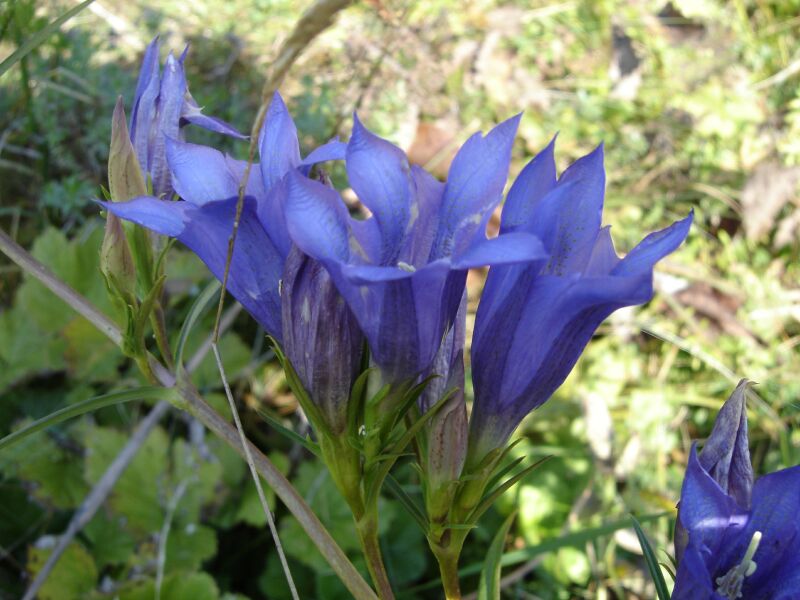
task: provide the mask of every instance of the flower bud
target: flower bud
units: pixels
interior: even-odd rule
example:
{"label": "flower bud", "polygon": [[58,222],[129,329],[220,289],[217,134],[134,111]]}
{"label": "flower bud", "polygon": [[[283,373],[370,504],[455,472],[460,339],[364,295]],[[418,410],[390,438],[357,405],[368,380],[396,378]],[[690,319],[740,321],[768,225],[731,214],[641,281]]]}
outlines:
{"label": "flower bud", "polygon": [[344,434],[347,428],[347,408],[351,388],[359,372],[363,347],[363,336],[352,313],[334,285],[323,265],[293,246],[286,260],[281,288],[282,324],[285,353],[297,373],[313,403],[318,407],[325,424],[333,434]]}
{"label": "flower bud", "polygon": [[136,197],[147,195],[147,190],[141,167],[130,139],[121,95],[117,101],[112,120],[112,131],[108,165],[109,190],[112,201],[118,202],[129,200]]}
{"label": "flower bud", "polygon": [[448,331],[434,360],[431,371],[436,377],[429,382],[418,401],[422,413],[427,412],[449,392],[453,391],[452,395],[429,421],[425,430],[426,441],[424,462],[427,510],[432,521],[437,522],[443,519],[448,513],[465,460],[467,447],[468,431],[466,407],[464,395],[464,365],[463,354],[466,325],[466,295],[464,295],[453,327]]}
{"label": "flower bud", "polygon": [[[746,391],[751,383],[743,378],[719,412],[710,435],[698,456],[699,465],[742,510],[750,509],[752,498],[752,491],[754,478],[748,444],[748,429],[746,411]],[[679,562],[689,539],[679,517],[676,524],[674,538],[676,557]]]}
{"label": "flower bud", "polygon": [[106,279],[110,290],[126,304],[133,305],[135,301],[136,283],[136,272],[133,260],[120,219],[109,212],[107,218],[104,236],[100,252],[100,269]]}

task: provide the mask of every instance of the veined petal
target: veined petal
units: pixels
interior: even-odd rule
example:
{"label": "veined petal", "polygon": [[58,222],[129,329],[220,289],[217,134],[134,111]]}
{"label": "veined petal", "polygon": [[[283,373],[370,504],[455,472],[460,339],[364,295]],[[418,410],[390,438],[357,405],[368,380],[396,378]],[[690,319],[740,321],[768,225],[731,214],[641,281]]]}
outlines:
{"label": "veined petal", "polygon": [[260,163],[263,181],[267,189],[275,185],[288,171],[297,167],[301,163],[297,132],[294,122],[284,102],[279,93],[275,92],[266,115],[263,127],[259,135],[259,143]]}
{"label": "veined petal", "polygon": [[500,201],[507,177],[513,142],[521,115],[517,115],[497,126],[484,137],[479,132],[469,138],[459,151],[450,168],[441,207],[439,227],[430,257],[433,260],[461,252],[477,234],[482,233],[491,212]]}
{"label": "veined petal", "polygon": [[348,228],[349,216],[338,192],[318,182],[307,179],[295,171],[290,171],[286,179],[286,189],[285,212],[288,230],[293,241],[305,253],[319,260],[333,260],[346,262],[350,255],[350,234]]}
{"label": "veined petal", "polygon": [[540,264],[547,259],[548,255],[539,239],[532,235],[525,232],[511,232],[474,244],[458,257],[453,260],[453,267],[460,269],[467,269],[481,267],[489,265],[505,265],[519,263],[528,263],[535,262]]}
{"label": "veined petal", "polygon": [[501,233],[509,232],[517,229],[530,227],[530,222],[535,206],[551,191],[555,188],[557,182],[554,149],[556,138],[554,136],[548,146],[533,158],[523,169],[517,177],[510,189],[504,205],[502,214]]}
{"label": "veined petal", "polygon": [[412,186],[410,168],[404,152],[389,142],[369,132],[354,114],[354,124],[352,136],[347,146],[346,159],[347,172],[351,186],[363,204],[368,207],[373,214],[381,234],[382,245],[380,263],[386,265],[396,262],[410,217]]}

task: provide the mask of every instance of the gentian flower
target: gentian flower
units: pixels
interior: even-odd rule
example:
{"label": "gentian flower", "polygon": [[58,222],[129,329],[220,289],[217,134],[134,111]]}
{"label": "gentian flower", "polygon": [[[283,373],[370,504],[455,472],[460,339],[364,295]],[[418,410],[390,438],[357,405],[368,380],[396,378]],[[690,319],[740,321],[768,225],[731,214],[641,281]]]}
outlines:
{"label": "gentian flower", "polygon": [[545,402],[567,377],[596,328],[616,309],[646,302],[653,296],[652,273],[655,263],[678,247],[689,231],[692,215],[663,230],[649,235],[622,260],[616,255],[608,227],[601,228],[605,180],[602,146],[573,164],[557,179],[553,155],[554,141],[525,167],[510,189],[503,212],[499,239],[518,232],[527,232],[541,239],[548,256],[520,265],[491,267],[477,313],[472,345],[472,372],[475,396],[470,425],[469,465],[476,466],[493,450],[502,447],[526,414]]}
{"label": "gentian flower", "polygon": [[[711,434],[702,449],[698,454],[698,460],[703,468],[729,497],[741,507],[749,508],[751,504],[751,496],[754,477],[750,459],[748,444],[748,429],[746,413],[746,391],[749,385],[748,380],[742,380],[718,413]],[[676,560],[680,562],[688,540],[688,535],[679,518],[674,529]]]}
{"label": "gentian flower", "polygon": [[720,412],[708,441],[700,454],[693,445],[682,489],[679,507],[679,522],[687,534],[688,542],[680,559],[672,599],[677,600],[789,600],[797,597],[800,579],[800,467],[789,468],[763,476],[753,484],[752,470],[748,448],[744,396],[746,382],[742,382]]}
{"label": "gentian flower", "polygon": [[[229,273],[228,290],[271,336],[281,342],[283,333],[280,282],[291,246],[286,235],[282,214],[281,188],[276,183],[288,170],[307,169],[312,163],[343,158],[344,144],[334,141],[322,146],[301,161],[296,128],[280,96],[276,93],[270,106],[260,138],[260,164],[254,165],[249,178]],[[211,148],[167,138],[165,144],[166,156],[174,188],[181,200],[165,201],[153,196],[145,196],[121,203],[103,203],[104,207],[119,217],[132,221],[160,234],[176,238],[196,253],[218,279],[223,280],[229,239],[235,215],[239,186],[246,164]]]}
{"label": "gentian flower", "polygon": [[188,50],[188,46],[177,60],[171,52],[166,59],[163,74],[159,71],[159,41],[157,36],[147,47],[140,72],[130,122],[130,134],[141,168],[151,177],[154,196],[171,196],[172,190],[170,175],[166,161],[166,139],[182,139],[182,127],[189,122],[208,130],[239,138],[245,137],[230,125],[218,119],[204,115],[188,90],[184,68],[184,61]]}
{"label": "gentian flower", "polygon": [[290,252],[284,267],[281,296],[283,323],[283,347],[287,357],[298,374],[308,395],[321,412],[321,417],[332,435],[343,436],[348,433],[347,409],[351,388],[360,371],[363,346],[363,336],[352,313],[334,286],[329,275],[323,266],[294,247]]}
{"label": "gentian flower", "polygon": [[385,383],[411,382],[428,370],[434,360],[446,331],[452,326],[464,292],[467,270],[481,265],[512,263],[543,254],[539,241],[525,231],[487,240],[484,231],[491,212],[501,199],[518,118],[504,122],[484,137],[477,133],[462,146],[452,165],[445,185],[417,166],[411,167],[401,149],[369,132],[357,119],[346,152],[346,167],[351,186],[373,216],[363,221],[352,219],[336,191],[291,171],[287,177],[286,219],[290,236],[299,248],[322,263],[354,313],[368,341],[373,361],[380,367]]}

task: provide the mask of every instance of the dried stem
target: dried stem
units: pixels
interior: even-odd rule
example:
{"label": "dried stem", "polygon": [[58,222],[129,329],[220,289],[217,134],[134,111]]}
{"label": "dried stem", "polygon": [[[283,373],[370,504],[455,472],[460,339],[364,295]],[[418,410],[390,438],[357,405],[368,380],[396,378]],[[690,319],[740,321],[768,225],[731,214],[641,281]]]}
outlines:
{"label": "dried stem", "polygon": [[261,104],[252,128],[247,162],[238,191],[238,198],[232,232],[229,240],[225,267],[214,332],[214,343],[218,340],[219,323],[222,313],[233,251],[243,207],[244,196],[258,144],[259,135],[264,123],[267,111],[273,95],[288,71],[306,47],[323,31],[331,25],[336,14],[353,3],[353,0],[318,0],[307,9],[298,21],[289,37],[283,42],[276,59],[272,64],[271,71],[262,88],[261,97]]}
{"label": "dried stem", "polygon": [[[247,442],[256,469],[294,516],[323,556],[356,600],[378,600],[375,594],[300,495],[283,475],[260,450]],[[41,282],[118,345],[122,344],[122,334],[116,325],[83,297],[66,284],[59,280],[42,264],[0,230],[0,250],[23,269]],[[190,412],[212,432],[243,456],[245,451],[237,430],[212,408],[188,382],[183,382],[176,389]],[[153,358],[150,365],[158,382],[165,387],[172,388],[177,386],[174,375]]]}
{"label": "dried stem", "polygon": [[131,437],[100,478],[75,512],[65,532],[61,535],[43,567],[39,571],[23,597],[23,600],[33,600],[63,554],[78,533],[89,523],[108,496],[119,478],[162,417],[167,413],[171,406],[167,401],[160,401],[138,425]]}
{"label": "dried stem", "polygon": [[257,490],[258,496],[267,519],[269,528],[278,553],[282,568],[294,600],[300,600],[290,571],[274,521],[273,516],[269,508],[261,483],[260,478],[256,470],[253,457],[250,451],[230,387],[227,380],[217,344],[213,341],[211,345],[218,369],[224,386],[225,392],[240,440],[249,469]]}

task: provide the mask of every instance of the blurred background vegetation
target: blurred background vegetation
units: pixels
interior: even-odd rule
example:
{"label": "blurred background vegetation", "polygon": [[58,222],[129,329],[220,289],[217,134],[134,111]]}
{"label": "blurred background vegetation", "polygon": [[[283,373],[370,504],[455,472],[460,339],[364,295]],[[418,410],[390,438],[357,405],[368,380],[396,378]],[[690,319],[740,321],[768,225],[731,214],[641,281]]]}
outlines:
{"label": "blurred background vegetation", "polygon": [[[612,226],[619,251],[627,251],[645,233],[696,210],[695,226],[686,245],[658,267],[656,299],[642,309],[620,311],[603,326],[566,385],[522,426],[516,456],[555,457],[509,492],[469,538],[462,565],[480,565],[490,539],[507,513],[519,510],[507,547],[507,598],[652,598],[653,591],[632,529],[596,530],[626,517],[666,514],[645,524],[654,546],[670,553],[675,507],[691,440],[707,436],[716,411],[741,376],[760,382],[750,403],[751,443],[757,473],[800,463],[800,352],[800,243],[800,0],[583,0],[556,2],[540,0],[371,0],[342,13],[337,24],[314,42],[281,87],[308,148],[337,134],[348,136],[354,108],[369,125],[407,150],[413,159],[443,177],[455,149],[469,134],[524,110],[512,168],[513,174],[558,131],[557,161],[560,169],[604,140],[608,175],[606,222]],[[174,52],[191,43],[187,67],[191,91],[205,110],[249,132],[266,68],[306,3],[295,0],[178,1],[98,0],[0,78],[0,225],[64,279],[113,316],[97,266],[102,223],[91,201],[104,183],[112,108],[118,93],[130,108],[142,49],[156,33]],[[161,600],[290,598],[252,483],[238,457],[185,416],[172,412],[151,434],[99,512],[67,551],[40,594],[46,599],[153,597],[160,547],[165,546]],[[0,599],[17,598],[41,566],[56,537],[150,406],[133,403],[105,409],[37,435],[0,454]],[[58,408],[103,393],[141,385],[135,368],[93,328],[4,258],[0,260],[0,436]],[[320,463],[271,429],[258,413],[265,411],[301,433],[306,427],[263,338],[251,319],[240,314],[221,345],[249,436],[285,470],[347,552],[357,557],[357,541],[347,509]],[[387,564],[395,586],[410,598],[436,598],[436,567],[415,524],[389,497],[381,508]],[[303,598],[346,599],[345,592],[295,521],[277,506],[280,531]],[[0,58],[73,5],[63,0],[0,0]],[[168,259],[168,318],[174,334],[210,275],[191,254],[175,247]],[[206,358],[193,379],[225,411],[214,365]],[[246,144],[189,129],[189,137],[245,157]],[[415,473],[403,464],[396,475],[412,495],[418,490]],[[210,313],[189,342],[197,348],[212,329]],[[469,279],[473,309],[482,284],[481,272]],[[572,544],[540,555],[552,538],[569,539]]]}

